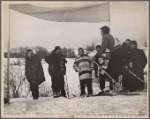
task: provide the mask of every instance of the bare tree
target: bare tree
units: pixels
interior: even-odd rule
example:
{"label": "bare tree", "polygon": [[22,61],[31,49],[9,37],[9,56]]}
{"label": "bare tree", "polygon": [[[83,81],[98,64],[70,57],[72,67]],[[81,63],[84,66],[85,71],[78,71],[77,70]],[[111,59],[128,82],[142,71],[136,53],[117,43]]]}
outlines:
{"label": "bare tree", "polygon": [[[10,64],[10,71],[9,73],[10,77],[9,81],[10,79],[10,92],[13,92],[11,93],[10,93],[10,97],[17,98],[21,97],[21,94],[20,94],[22,91],[21,87],[25,81],[25,78],[23,65],[18,64],[14,63],[15,64]],[[6,84],[7,82],[7,73],[5,69],[4,72],[4,85],[8,85]],[[5,93],[7,93],[7,88],[5,88]]]}

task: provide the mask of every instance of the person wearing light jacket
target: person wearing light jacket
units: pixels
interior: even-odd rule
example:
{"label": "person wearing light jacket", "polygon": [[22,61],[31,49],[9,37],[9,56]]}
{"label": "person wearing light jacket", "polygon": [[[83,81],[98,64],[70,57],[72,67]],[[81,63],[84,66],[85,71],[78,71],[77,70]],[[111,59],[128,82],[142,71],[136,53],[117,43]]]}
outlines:
{"label": "person wearing light jacket", "polygon": [[[84,52],[83,48],[79,48],[78,51],[79,54],[78,55],[75,60],[73,67],[73,69],[77,72],[79,72],[79,76],[80,84],[81,93],[80,95],[81,97],[92,96],[93,91],[92,88],[92,74],[93,64],[91,58],[87,55],[84,54]],[[85,87],[87,84],[88,94],[87,96],[85,92]]]}

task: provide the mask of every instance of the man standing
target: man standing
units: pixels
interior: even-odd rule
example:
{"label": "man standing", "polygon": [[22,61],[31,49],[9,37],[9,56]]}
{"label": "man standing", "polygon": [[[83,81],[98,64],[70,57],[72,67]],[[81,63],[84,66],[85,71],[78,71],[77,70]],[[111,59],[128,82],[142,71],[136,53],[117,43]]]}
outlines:
{"label": "man standing", "polygon": [[[105,54],[106,49],[109,49],[110,52],[109,55],[108,54],[106,58],[111,60],[111,56],[112,52],[113,52],[120,47],[120,45],[116,45],[115,39],[110,33],[109,34],[110,30],[108,26],[105,26],[99,29],[101,29],[102,40],[102,44],[100,50],[99,49],[96,55],[98,55],[100,58],[104,52]],[[112,81],[108,79],[105,83],[105,89],[103,90],[108,91],[113,90]],[[107,73],[108,71],[108,75],[109,73],[113,72],[110,66],[109,67],[110,63],[108,66]],[[112,77],[114,78],[113,75]]]}
{"label": "man standing", "polygon": [[[93,65],[92,67],[92,62],[89,56],[85,55],[84,52],[83,48],[79,48],[78,51],[79,55],[76,57],[73,67],[76,72],[79,72],[79,76],[80,84],[81,93],[80,95],[81,97],[92,96],[93,91],[92,88],[92,69]],[[85,92],[85,87],[87,84],[88,94],[87,96]]]}
{"label": "man standing", "polygon": [[67,97],[66,96],[66,94],[64,88],[64,76],[66,73],[66,69],[65,65],[67,62],[63,55],[61,54],[61,50],[60,46],[56,46],[55,48],[49,56],[45,58],[45,60],[49,65],[49,73],[51,76],[52,83],[52,87],[54,98],[61,96]]}

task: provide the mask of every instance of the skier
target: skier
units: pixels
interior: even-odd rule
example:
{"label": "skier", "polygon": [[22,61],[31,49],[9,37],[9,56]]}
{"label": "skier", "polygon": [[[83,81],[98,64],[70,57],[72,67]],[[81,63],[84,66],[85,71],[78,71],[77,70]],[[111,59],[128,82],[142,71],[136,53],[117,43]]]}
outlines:
{"label": "skier", "polygon": [[[102,68],[104,69],[101,69],[99,69],[99,78],[100,88],[100,92],[98,94],[99,96],[103,95],[101,96],[105,95],[104,91],[105,85],[105,80],[107,77],[107,76],[104,71],[105,70],[102,70],[105,69],[106,71],[108,64],[109,61],[106,59],[107,53],[107,52],[104,53],[100,56],[102,57],[98,57],[97,54],[95,59],[98,59],[96,61]],[[100,47],[102,46],[98,45],[96,47],[97,52],[102,48]]]}
{"label": "skier", "polygon": [[[84,54],[84,52],[83,48],[79,48],[78,51],[79,54],[78,55],[75,60],[73,67],[73,69],[77,72],[79,72],[79,76],[80,84],[81,93],[80,96],[83,97],[87,97],[92,96],[93,91],[92,88],[92,72],[93,66],[91,58],[87,55]],[[85,87],[87,84],[88,94],[87,96],[85,92]]]}
{"label": "skier", "polygon": [[38,85],[40,85],[43,81],[44,83],[45,79],[43,69],[41,63],[41,61],[37,55],[34,55],[32,50],[28,49],[26,52],[25,61],[25,74],[27,79],[30,84],[30,89],[32,93],[33,99],[36,100],[37,100],[39,96],[39,92]]}
{"label": "skier", "polygon": [[[110,31],[110,30],[108,26],[103,26],[103,27],[99,29],[101,29],[102,41],[102,45],[100,49],[96,55],[98,55],[100,58],[102,54],[105,53],[106,49],[109,49],[110,51],[109,56],[108,54],[106,58],[111,60],[111,56],[112,52],[113,52],[119,48],[120,48],[120,45],[116,44],[116,41],[114,37],[109,33]],[[105,89],[103,89],[107,92],[110,92],[111,95],[113,92],[112,80],[108,79],[107,80],[105,83]],[[109,64],[107,70],[108,74],[110,73],[113,74],[110,72],[113,72],[113,69],[110,68],[113,68],[109,66],[111,64]]]}
{"label": "skier", "polygon": [[49,65],[49,73],[51,77],[52,85],[53,94],[54,98],[60,97],[61,96],[66,97],[66,93],[64,87],[64,76],[66,73],[66,67],[65,65],[67,62],[65,58],[61,53],[61,50],[60,46],[56,46],[55,48],[49,56],[45,58],[45,60]]}

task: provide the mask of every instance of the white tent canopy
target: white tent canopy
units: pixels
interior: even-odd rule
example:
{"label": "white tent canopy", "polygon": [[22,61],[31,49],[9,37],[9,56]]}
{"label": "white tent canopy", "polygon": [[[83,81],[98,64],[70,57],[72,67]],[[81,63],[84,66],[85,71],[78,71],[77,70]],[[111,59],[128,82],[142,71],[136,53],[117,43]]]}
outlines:
{"label": "white tent canopy", "polygon": [[110,18],[109,9],[109,3],[107,2],[101,2],[103,3],[91,4],[89,6],[89,4],[74,6],[76,7],[70,6],[66,7],[66,6],[57,7],[53,8],[52,6],[54,5],[51,3],[50,2],[48,7],[48,3],[46,6],[42,6],[34,4],[12,4],[10,5],[10,9],[26,14],[31,16],[46,20],[60,22],[83,22],[94,23],[105,22],[109,22]]}

